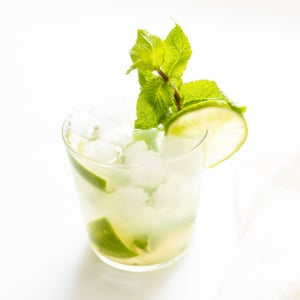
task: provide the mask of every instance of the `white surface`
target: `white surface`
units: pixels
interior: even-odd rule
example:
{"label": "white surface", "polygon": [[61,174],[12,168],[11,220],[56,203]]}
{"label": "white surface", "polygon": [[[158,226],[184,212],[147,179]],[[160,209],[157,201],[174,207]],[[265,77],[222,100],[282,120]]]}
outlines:
{"label": "white surface", "polygon": [[[299,187],[300,159],[295,159],[290,155],[300,151],[299,127],[300,13],[299,1],[207,1],[118,1],[8,1],[0,0],[0,102],[1,159],[0,230],[1,240],[0,255],[0,299],[12,300],[135,299],[155,300],[196,299],[260,299],[300,299]],[[135,75],[124,76],[130,64],[128,52],[135,39],[137,28],[145,28],[159,35],[166,35],[173,25],[168,17],[173,17],[183,28],[190,38],[193,54],[185,74],[186,81],[197,79],[214,79],[230,98],[248,107],[249,138],[246,145],[234,158],[205,174],[203,197],[200,204],[197,233],[189,254],[173,267],[153,273],[143,274],[130,274],[114,270],[100,263],[88,248],[68,163],[60,136],[60,127],[65,116],[76,109],[110,101],[122,97],[122,108],[134,111],[134,105],[138,89]]]}

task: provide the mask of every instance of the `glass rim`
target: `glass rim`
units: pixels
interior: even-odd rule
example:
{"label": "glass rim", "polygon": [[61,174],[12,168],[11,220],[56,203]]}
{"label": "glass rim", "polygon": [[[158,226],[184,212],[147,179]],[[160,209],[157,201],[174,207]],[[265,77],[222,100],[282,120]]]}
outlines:
{"label": "glass rim", "polygon": [[[102,162],[96,159],[89,157],[87,157],[80,153],[76,150],[72,148],[70,144],[67,142],[64,130],[67,123],[70,119],[71,116],[75,113],[84,112],[79,110],[68,115],[63,122],[61,129],[62,138],[65,145],[67,149],[71,154],[76,156],[83,160],[99,167],[112,168],[122,168],[139,167],[146,166],[151,164],[151,162],[134,163],[128,164],[118,162],[114,161],[110,162]],[[172,156],[163,155],[162,153],[158,152],[159,158],[166,162],[172,162],[183,158],[197,151],[207,138],[208,134],[208,130],[204,130],[199,139],[192,147],[176,155]],[[143,129],[138,129],[141,130]]]}

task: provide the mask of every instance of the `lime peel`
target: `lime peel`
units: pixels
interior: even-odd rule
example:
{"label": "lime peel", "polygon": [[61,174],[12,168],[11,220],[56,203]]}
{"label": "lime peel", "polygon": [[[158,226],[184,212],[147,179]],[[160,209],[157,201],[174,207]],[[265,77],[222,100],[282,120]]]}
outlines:
{"label": "lime peel", "polygon": [[128,248],[124,243],[118,236],[111,224],[106,218],[101,218],[91,222],[87,226],[89,236],[94,246],[102,253],[111,257],[122,258],[131,258],[137,256],[137,253]]}
{"label": "lime peel", "polygon": [[90,171],[82,165],[70,154],[69,155],[69,156],[71,163],[78,173],[88,182],[92,185],[104,191],[108,190],[107,189],[107,184],[106,180],[96,175]]}

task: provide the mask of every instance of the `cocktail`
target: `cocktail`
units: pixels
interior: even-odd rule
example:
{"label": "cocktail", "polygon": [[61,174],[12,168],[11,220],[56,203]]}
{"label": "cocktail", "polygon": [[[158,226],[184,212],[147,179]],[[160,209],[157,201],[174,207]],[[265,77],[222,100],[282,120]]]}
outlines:
{"label": "cocktail", "polygon": [[165,41],[144,31],[139,30],[136,43],[130,52],[133,64],[129,71],[138,68],[141,90],[137,104],[137,116],[135,122],[126,122],[119,118],[108,117],[95,111],[75,112],[66,119],[63,126],[63,136],[72,167],[82,210],[92,248],[104,262],[121,269],[133,271],[144,271],[157,269],[170,264],[183,255],[190,244],[197,212],[199,198],[201,178],[203,168],[213,166],[230,156],[239,149],[246,139],[247,128],[243,113],[244,109],[233,104],[224,95],[213,81],[201,80],[183,84],[181,78],[190,54],[189,43],[180,26],[176,24]]}
{"label": "cocktail", "polygon": [[[92,247],[96,254],[105,261],[120,268],[128,270],[143,270],[154,269],[170,263],[180,256],[187,247],[190,241],[196,214],[200,188],[200,180],[204,161],[203,150],[206,131],[198,141],[188,141],[173,137],[165,138],[163,130],[135,130],[117,121],[113,122],[104,117],[95,119],[93,113],[74,113],[68,118],[64,126],[64,134],[82,209]],[[82,123],[80,132],[76,132],[76,122]],[[82,127],[85,122],[86,128]],[[105,129],[108,124],[109,128]]]}

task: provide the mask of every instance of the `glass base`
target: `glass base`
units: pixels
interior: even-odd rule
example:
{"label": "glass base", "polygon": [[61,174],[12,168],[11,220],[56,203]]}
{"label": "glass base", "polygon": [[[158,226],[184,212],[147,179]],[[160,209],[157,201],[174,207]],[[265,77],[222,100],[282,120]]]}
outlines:
{"label": "glass base", "polygon": [[179,260],[186,254],[187,250],[183,251],[182,253],[170,260],[156,264],[148,265],[142,265],[144,266],[138,265],[128,265],[119,263],[112,260],[100,254],[92,247],[92,248],[94,252],[101,261],[110,266],[116,269],[132,272],[146,272],[158,270],[169,266],[172,265]]}

